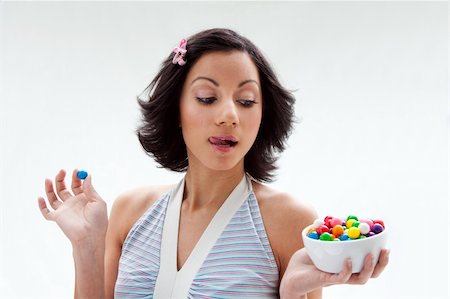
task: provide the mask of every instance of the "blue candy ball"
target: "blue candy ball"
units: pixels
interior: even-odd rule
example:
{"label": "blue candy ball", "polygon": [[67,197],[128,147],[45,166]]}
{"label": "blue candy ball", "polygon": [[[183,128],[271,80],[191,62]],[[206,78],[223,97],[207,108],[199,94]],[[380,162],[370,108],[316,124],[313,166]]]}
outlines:
{"label": "blue candy ball", "polygon": [[308,238],[317,239],[315,240],[319,239],[319,234],[316,232],[310,232],[310,234],[309,232],[307,236],[310,237]]}
{"label": "blue candy ball", "polygon": [[85,171],[83,170],[79,170],[81,171],[78,171],[77,176],[80,180],[84,180],[88,175],[89,174]]}
{"label": "blue candy ball", "polygon": [[348,235],[347,234],[343,234],[338,238],[342,241],[345,241],[349,239]]}

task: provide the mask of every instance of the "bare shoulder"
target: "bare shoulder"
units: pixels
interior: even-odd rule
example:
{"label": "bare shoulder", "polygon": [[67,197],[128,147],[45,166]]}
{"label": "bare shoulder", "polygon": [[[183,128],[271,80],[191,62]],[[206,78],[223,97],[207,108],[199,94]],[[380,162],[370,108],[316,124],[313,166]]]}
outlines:
{"label": "bare shoulder", "polygon": [[310,224],[317,218],[317,214],[314,208],[308,202],[301,200],[286,192],[282,192],[265,185],[254,182],[253,187],[261,213],[266,231],[273,251],[278,264],[281,276],[282,276],[292,255],[298,250],[303,248],[303,242],[301,237],[301,233],[304,228]]}
{"label": "bare shoulder", "polygon": [[286,192],[283,192],[272,188],[266,185],[258,183],[254,183],[254,190],[264,221],[271,224],[276,228],[280,228],[282,231],[278,232],[281,233],[287,229],[295,228],[297,230],[301,228],[302,229],[313,222],[317,216],[316,212],[312,205],[306,201],[301,200]]}
{"label": "bare shoulder", "polygon": [[119,195],[115,200],[111,209],[109,227],[114,231],[114,235],[123,242],[125,239],[128,233],[134,224],[143,214],[146,211],[165,193],[173,189],[175,185],[156,185],[152,186],[144,186],[131,189]]}

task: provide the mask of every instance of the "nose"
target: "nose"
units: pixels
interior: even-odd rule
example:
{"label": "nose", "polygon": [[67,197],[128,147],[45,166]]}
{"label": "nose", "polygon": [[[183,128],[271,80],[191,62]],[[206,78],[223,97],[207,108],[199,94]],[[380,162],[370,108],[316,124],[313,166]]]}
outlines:
{"label": "nose", "polygon": [[228,101],[223,101],[223,105],[218,106],[218,112],[217,117],[216,124],[222,126],[231,126],[236,127],[239,123],[239,118],[237,108],[233,100],[226,100]]}

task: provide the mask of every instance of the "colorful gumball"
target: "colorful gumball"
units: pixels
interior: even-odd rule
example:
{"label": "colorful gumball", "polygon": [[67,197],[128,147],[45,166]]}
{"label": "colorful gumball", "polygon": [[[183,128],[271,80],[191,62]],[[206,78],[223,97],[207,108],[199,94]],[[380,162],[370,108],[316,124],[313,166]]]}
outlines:
{"label": "colorful gumball", "polygon": [[360,222],[359,221],[355,221],[352,223],[352,227],[357,227],[358,229]]}
{"label": "colorful gumball", "polygon": [[344,234],[342,235],[338,238],[342,241],[347,241],[349,238],[347,234]]}
{"label": "colorful gumball", "polygon": [[346,223],[346,227],[349,228],[351,228],[353,224],[356,220],[354,219],[348,219]]}
{"label": "colorful gumball", "polygon": [[357,216],[351,215],[350,214],[347,218],[347,220],[353,219],[357,221],[359,220]]}
{"label": "colorful gumball", "polygon": [[306,232],[307,237],[322,241],[343,241],[369,238],[384,231],[384,222],[378,219],[374,220],[368,219],[360,219],[359,221],[357,216],[351,215],[346,218],[327,216],[323,220],[319,219],[316,219]]}
{"label": "colorful gumball", "polygon": [[385,226],[383,221],[379,219],[374,219],[373,221],[374,225],[376,223],[380,224],[384,229]]}
{"label": "colorful gumball", "polygon": [[330,230],[328,226],[324,225],[322,225],[318,228],[317,229],[317,233],[318,231],[319,235],[321,235],[326,232],[327,233],[329,233],[329,229]]}
{"label": "colorful gumball", "polygon": [[325,224],[323,223],[325,222],[320,219],[316,219],[313,223],[312,227],[317,228],[318,228],[322,225]]}
{"label": "colorful gumball", "polygon": [[316,232],[316,229],[311,226],[308,230],[307,233],[308,234],[311,232]]}
{"label": "colorful gumball", "polygon": [[330,227],[332,228],[337,225],[342,225],[342,219],[338,218],[331,218],[333,219],[329,220]]}
{"label": "colorful gumball", "polygon": [[332,235],[330,233],[326,232],[320,235],[320,240],[325,241],[332,241],[333,239]]}
{"label": "colorful gumball", "polygon": [[360,232],[358,228],[354,227],[352,227],[348,229],[348,234],[349,238],[356,239],[360,236]]}
{"label": "colorful gumball", "polygon": [[364,235],[368,234],[370,232],[370,228],[369,224],[368,224],[364,222],[363,222],[359,224],[358,229],[359,229],[361,234]]}
{"label": "colorful gumball", "polygon": [[319,234],[317,232],[313,231],[311,232],[310,232],[306,235],[310,238],[315,239],[319,239]]}
{"label": "colorful gumball", "polygon": [[368,224],[370,229],[371,229],[374,223],[372,220],[368,219],[361,219],[358,221],[362,223],[366,223]]}
{"label": "colorful gumball", "polygon": [[329,227],[331,227],[330,223],[328,222],[334,217],[330,216],[326,216],[324,219],[324,224],[328,226]]}
{"label": "colorful gumball", "polygon": [[338,238],[344,233],[344,229],[341,225],[337,224],[339,225],[335,225],[332,229],[332,234],[337,238]]}
{"label": "colorful gumball", "polygon": [[382,225],[378,223],[374,223],[374,225],[372,227],[372,233],[373,231],[376,235],[377,234],[381,233],[384,229]]}
{"label": "colorful gumball", "polygon": [[367,237],[371,237],[375,235],[375,233],[371,231],[367,234]]}

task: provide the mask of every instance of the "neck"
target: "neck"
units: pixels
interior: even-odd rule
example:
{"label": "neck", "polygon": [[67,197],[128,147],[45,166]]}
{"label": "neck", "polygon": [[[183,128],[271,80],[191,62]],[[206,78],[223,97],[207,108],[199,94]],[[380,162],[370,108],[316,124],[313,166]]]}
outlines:
{"label": "neck", "polygon": [[216,171],[204,168],[200,169],[195,169],[189,168],[186,174],[185,181],[185,188],[184,192],[183,205],[187,211],[192,212],[204,209],[218,209],[223,203],[239,183],[244,175],[243,165],[234,169],[225,171]]}

